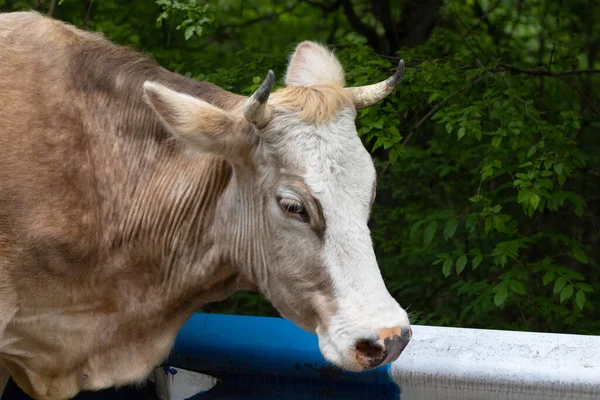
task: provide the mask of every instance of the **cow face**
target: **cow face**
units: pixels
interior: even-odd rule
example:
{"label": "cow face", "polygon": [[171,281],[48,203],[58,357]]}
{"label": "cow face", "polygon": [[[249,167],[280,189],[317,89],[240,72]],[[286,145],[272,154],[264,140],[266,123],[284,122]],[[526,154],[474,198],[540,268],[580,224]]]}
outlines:
{"label": "cow face", "polygon": [[326,48],[311,42],[304,42],[298,46],[291,58],[286,75],[286,86],[270,95],[274,79],[271,71],[261,87],[236,110],[224,111],[203,101],[148,82],[144,85],[147,98],[164,123],[173,133],[201,151],[216,153],[229,159],[234,169],[233,181],[223,205],[224,237],[244,273],[270,300],[282,315],[303,328],[317,333],[321,351],[327,360],[347,370],[362,371],[395,360],[410,340],[411,330],[407,314],[388,293],[377,265],[367,223],[375,194],[376,178],[372,159],[358,137],[355,125],[356,109],[368,106],[387,96],[401,79],[404,71],[402,61],[396,74],[384,82],[364,87],[344,88],[344,73],[338,60]]}

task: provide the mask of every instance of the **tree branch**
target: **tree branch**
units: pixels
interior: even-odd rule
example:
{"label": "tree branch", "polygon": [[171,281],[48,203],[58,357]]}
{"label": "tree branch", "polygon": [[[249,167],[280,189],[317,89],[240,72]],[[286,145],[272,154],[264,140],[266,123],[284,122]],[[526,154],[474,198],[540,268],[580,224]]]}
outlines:
{"label": "tree branch", "polygon": [[372,12],[381,23],[384,28],[384,35],[388,44],[388,48],[386,50],[393,54],[400,46],[399,40],[396,29],[395,23],[392,17],[391,3],[390,0],[379,0],[372,3]]}
{"label": "tree branch", "polygon": [[332,28],[329,35],[326,43],[331,44],[333,44],[335,40],[335,35],[339,27],[340,19],[340,13],[335,13],[334,15],[334,19],[332,24]]}
{"label": "tree branch", "polygon": [[83,25],[86,30],[89,26],[89,23],[91,19],[91,12],[93,4],[93,0],[88,0],[88,4],[85,16]]}
{"label": "tree branch", "polygon": [[411,137],[414,132],[436,112],[455,96],[463,92],[486,78],[484,75],[478,78],[471,81],[462,87],[452,93],[447,97],[434,106],[425,116],[418,121],[404,140],[403,145],[406,145],[408,141]]}
{"label": "tree branch", "polygon": [[[487,71],[489,74],[506,72],[528,74],[533,75],[554,77],[562,80],[570,86],[587,100],[591,109],[595,114],[600,116],[600,112],[595,108],[591,99],[584,95],[582,91],[566,78],[564,76],[579,74],[593,74],[600,73],[600,70],[589,69],[565,71],[556,73],[540,70],[530,70],[518,68],[505,64],[501,64],[501,68],[492,69]],[[452,93],[433,107],[414,126],[404,140],[402,144],[406,145],[415,131],[434,114],[454,97],[468,89],[482,80],[486,78],[483,76],[473,80]],[[477,68],[473,66],[467,66],[467,68]]]}
{"label": "tree branch", "polygon": [[557,75],[556,77],[564,82],[570,86],[576,91],[577,91],[581,98],[587,101],[588,105],[593,112],[598,116],[600,116],[600,111],[598,111],[595,107],[593,103],[593,100],[588,97],[583,91],[570,81],[563,76]]}
{"label": "tree branch", "polygon": [[349,23],[355,31],[365,37],[372,48],[379,49],[379,36],[375,29],[363,23],[360,19],[356,13],[350,0],[341,0],[341,4],[343,8],[344,12]]}
{"label": "tree branch", "polygon": [[289,6],[278,12],[263,15],[254,19],[245,21],[241,23],[229,25],[223,28],[243,28],[257,23],[262,22],[276,18],[288,12],[292,11],[302,3],[299,2]]}
{"label": "tree branch", "polygon": [[489,14],[495,10],[500,4],[501,0],[497,0],[495,3],[488,7],[488,10],[465,32],[464,36],[468,36],[471,32],[479,27],[483,22],[488,22],[489,24],[488,18]]}
{"label": "tree branch", "polygon": [[14,11],[13,10],[13,5],[14,7],[13,0],[6,0],[3,7],[2,7],[1,11],[6,12]]}
{"label": "tree branch", "polygon": [[[514,74],[524,74],[553,77],[575,75],[596,74],[600,74],[600,69],[595,69],[591,68],[585,69],[578,69],[555,72],[539,69],[527,69],[513,66],[513,65],[501,63],[487,72],[497,73],[506,72]],[[394,56],[389,56],[384,54],[374,53],[377,56],[396,62],[398,62],[402,57]],[[482,67],[479,65],[469,65],[461,64],[456,67],[462,70],[468,70]],[[406,66],[416,67],[422,63],[430,60],[420,59],[414,59]],[[437,59],[444,61],[452,61],[447,59]]]}
{"label": "tree branch", "polygon": [[541,76],[563,76],[583,74],[596,74],[600,73],[600,69],[579,69],[559,72],[555,72],[547,71],[539,69],[525,69],[506,64],[499,64],[500,69],[492,69],[491,72],[507,72],[527,74]]}
{"label": "tree branch", "polygon": [[313,0],[303,0],[303,2],[314,7],[320,8],[323,11],[327,13],[335,11],[341,4],[341,0],[337,0],[334,2],[330,4],[323,4]]}
{"label": "tree branch", "polygon": [[57,4],[58,0],[51,0],[48,10],[46,15],[50,17],[52,17],[55,11]]}
{"label": "tree branch", "polygon": [[[409,1],[404,1],[400,20],[396,23],[395,31],[404,46],[413,47],[423,44],[429,37],[436,24],[437,13],[443,2],[440,0],[411,0]],[[394,54],[397,49],[392,49]]]}

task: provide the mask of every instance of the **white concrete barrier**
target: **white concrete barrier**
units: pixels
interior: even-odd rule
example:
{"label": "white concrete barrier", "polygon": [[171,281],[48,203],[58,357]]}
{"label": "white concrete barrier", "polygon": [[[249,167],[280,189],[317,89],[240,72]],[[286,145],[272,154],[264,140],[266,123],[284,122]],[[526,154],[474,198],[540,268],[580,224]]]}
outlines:
{"label": "white concrete barrier", "polygon": [[575,335],[421,326],[413,326],[413,338],[411,344],[391,368],[391,375],[401,389],[402,400],[458,399],[465,400],[475,399],[514,400],[549,400],[562,399],[585,400],[600,399],[600,336]]}

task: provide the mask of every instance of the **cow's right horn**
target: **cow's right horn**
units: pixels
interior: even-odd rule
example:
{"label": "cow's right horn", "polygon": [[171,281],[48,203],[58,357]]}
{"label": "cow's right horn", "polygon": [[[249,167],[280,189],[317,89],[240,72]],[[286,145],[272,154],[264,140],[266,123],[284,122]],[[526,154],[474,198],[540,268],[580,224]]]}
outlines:
{"label": "cow's right horn", "polygon": [[380,101],[389,95],[400,82],[403,78],[405,73],[405,65],[403,60],[400,60],[397,69],[393,75],[387,79],[381,82],[375,84],[363,86],[346,88],[351,93],[356,110],[368,107]]}
{"label": "cow's right horn", "polygon": [[270,106],[268,104],[268,99],[275,81],[274,74],[275,73],[270,69],[265,79],[261,85],[245,103],[243,111],[245,119],[260,128],[261,128],[267,125],[271,119],[272,115]]}

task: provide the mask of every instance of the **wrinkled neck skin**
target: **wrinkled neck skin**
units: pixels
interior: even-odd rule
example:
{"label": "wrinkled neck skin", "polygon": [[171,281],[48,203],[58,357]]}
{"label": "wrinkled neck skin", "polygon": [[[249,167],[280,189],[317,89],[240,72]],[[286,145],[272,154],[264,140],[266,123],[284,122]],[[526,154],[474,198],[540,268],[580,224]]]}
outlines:
{"label": "wrinkled neck skin", "polygon": [[[137,249],[145,249],[146,255],[152,254],[157,264],[156,276],[161,278],[161,294],[167,302],[174,301],[184,306],[187,314],[207,303],[221,300],[238,290],[256,290],[257,275],[267,267],[268,263],[262,239],[269,233],[260,211],[264,206],[264,200],[258,195],[256,171],[246,165],[233,165],[218,156],[197,154],[192,150],[176,145],[157,150],[157,161],[145,167],[151,172],[147,185],[140,190],[140,184],[126,185],[139,188],[128,202],[131,211],[122,227],[124,236],[132,240],[125,246],[135,254]],[[147,151],[152,142],[141,147]]]}
{"label": "wrinkled neck skin", "polygon": [[263,179],[256,175],[256,171],[252,166],[244,165],[234,165],[229,183],[217,205],[214,227],[215,242],[221,246],[220,253],[230,267],[240,278],[242,285],[235,288],[241,290],[259,290],[269,297],[267,268],[270,262],[265,244],[269,241],[270,233],[264,210],[267,205],[267,198],[260,195],[259,187]]}

